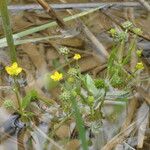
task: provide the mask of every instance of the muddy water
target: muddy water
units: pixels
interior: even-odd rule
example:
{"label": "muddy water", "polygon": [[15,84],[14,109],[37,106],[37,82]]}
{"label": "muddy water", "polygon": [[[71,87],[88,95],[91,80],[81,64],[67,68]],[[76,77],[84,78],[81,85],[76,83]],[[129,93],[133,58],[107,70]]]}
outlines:
{"label": "muddy water", "polygon": [[[1,75],[0,82],[0,97],[1,101],[0,118],[0,149],[10,149],[14,150],[19,149],[35,149],[39,150],[44,149],[59,149],[59,145],[63,145],[66,149],[71,149],[73,144],[76,149],[79,145],[79,142],[76,137],[70,135],[74,133],[74,122],[68,122],[58,130],[57,135],[52,142],[48,135],[52,133],[53,128],[53,124],[57,124],[64,116],[59,108],[59,103],[55,103],[49,107],[42,103],[33,102],[32,107],[32,111],[38,115],[34,119],[34,124],[28,122],[25,127],[23,123],[19,120],[19,116],[11,110],[7,110],[2,106],[4,99],[12,99],[15,104],[16,99],[10,89],[11,82],[4,72],[4,66],[10,63],[7,51],[7,48],[3,49],[0,49],[0,71]],[[81,32],[78,38],[62,39],[57,39],[49,41],[44,41],[37,43],[30,43],[17,46],[17,53],[20,65],[24,68],[26,79],[23,77],[19,80],[25,92],[27,92],[31,89],[36,89],[42,98],[50,100],[52,98],[57,100],[58,96],[58,92],[57,88],[52,94],[47,91],[44,82],[45,75],[50,71],[54,70],[53,61],[59,58],[62,66],[64,62],[63,57],[59,56],[56,50],[58,45],[68,46],[73,52],[79,51],[85,56],[79,63],[82,72],[88,72],[94,75],[100,65],[101,61],[98,60],[91,56],[95,48],[93,44]],[[106,9],[107,15],[111,14],[110,17],[115,17],[120,23],[129,19],[139,27],[141,27],[146,38],[139,38],[138,45],[144,49],[143,56],[146,64],[149,65],[150,61],[150,42],[146,39],[150,39],[150,32],[149,28],[150,22],[150,15],[144,9],[123,8]],[[88,26],[90,30],[104,46],[109,51],[112,44],[112,40],[109,36],[107,32],[111,27],[117,25],[113,21],[102,12],[98,11],[82,18],[84,23]],[[95,150],[103,146],[108,141],[111,139],[121,126],[126,114],[123,110],[117,120],[114,115],[110,120],[104,120],[104,126],[99,125],[96,121],[94,129],[100,131],[98,134],[95,130],[95,135],[92,136],[93,145],[90,146],[91,150]],[[14,33],[22,31],[32,27],[40,25],[47,22],[52,19],[48,15],[43,12],[24,11],[19,14],[11,16],[12,24]],[[45,30],[26,37],[27,38],[34,38],[47,35],[54,35],[59,33],[58,28],[54,27],[54,28]],[[78,28],[78,24],[76,21],[68,22],[68,26]],[[113,110],[112,106],[108,106],[103,110],[109,115]],[[69,15],[64,11],[59,11],[58,14],[62,17]],[[87,2],[87,0],[71,0],[68,2]],[[135,141],[131,140],[130,144],[134,147]],[[29,0],[25,2],[33,3],[33,0]],[[62,135],[67,138],[64,141]],[[6,85],[8,89],[2,88]],[[118,91],[113,91],[115,95]],[[124,103],[122,109],[125,109]],[[99,143],[99,139],[101,139],[101,143]],[[88,135],[90,133],[87,129]],[[0,29],[0,30],[2,34],[2,29]]]}

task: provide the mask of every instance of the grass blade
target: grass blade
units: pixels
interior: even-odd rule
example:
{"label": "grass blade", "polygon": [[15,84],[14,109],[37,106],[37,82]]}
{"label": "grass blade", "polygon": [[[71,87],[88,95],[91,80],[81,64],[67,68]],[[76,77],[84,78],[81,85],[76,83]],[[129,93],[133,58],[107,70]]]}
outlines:
{"label": "grass blade", "polygon": [[76,121],[77,128],[79,133],[79,137],[81,141],[82,149],[84,150],[88,150],[88,144],[86,140],[86,135],[84,125],[83,120],[81,116],[80,111],[79,111],[77,103],[75,98],[72,98],[72,106],[74,110],[74,114]]}
{"label": "grass blade", "polygon": [[[53,22],[47,23],[43,25],[29,29],[13,35],[14,40],[17,40],[15,39],[21,38],[28,35],[38,32],[51,27],[56,26],[57,26],[57,24],[54,20]],[[100,9],[100,7],[92,9],[76,14],[75,15],[64,18],[64,20],[65,22],[70,21],[75,19],[86,15],[94,12]],[[6,38],[2,38],[1,40],[0,38],[0,45],[6,45]]]}
{"label": "grass blade", "polygon": [[16,62],[17,60],[16,51],[15,49],[14,42],[12,34],[11,26],[10,24],[9,15],[7,7],[7,0],[1,0],[0,5],[0,10],[3,24],[3,28],[6,36],[5,42],[7,39],[7,43],[9,47],[10,51],[10,55],[12,62]]}

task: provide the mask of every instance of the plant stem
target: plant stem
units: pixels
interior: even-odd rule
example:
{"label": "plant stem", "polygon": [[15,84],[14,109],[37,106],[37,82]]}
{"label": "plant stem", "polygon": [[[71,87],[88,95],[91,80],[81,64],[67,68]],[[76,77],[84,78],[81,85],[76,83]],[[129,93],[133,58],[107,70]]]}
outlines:
{"label": "plant stem", "polygon": [[13,39],[11,27],[9,17],[9,15],[7,7],[7,0],[1,0],[0,5],[0,10],[2,18],[3,26],[6,37],[7,42],[10,50],[10,54],[11,60],[12,62],[16,62],[17,60],[16,52],[14,44],[14,40]]}
{"label": "plant stem", "polygon": [[79,133],[79,138],[80,138],[83,150],[88,150],[88,144],[86,140],[86,132],[84,126],[83,119],[82,118],[79,110],[78,107],[76,100],[73,96],[71,100],[72,100],[72,106],[74,110],[74,114],[76,121],[77,128]]}
{"label": "plant stem", "polygon": [[15,90],[14,90],[17,100],[19,108],[20,113],[22,113],[22,107],[21,102],[19,96],[19,89],[18,91],[19,87],[15,77],[13,77],[14,81]]}

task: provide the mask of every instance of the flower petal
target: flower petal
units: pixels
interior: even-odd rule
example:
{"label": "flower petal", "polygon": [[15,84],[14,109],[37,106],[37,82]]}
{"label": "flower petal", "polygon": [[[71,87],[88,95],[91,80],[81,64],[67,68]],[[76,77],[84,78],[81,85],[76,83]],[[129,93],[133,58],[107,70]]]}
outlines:
{"label": "flower petal", "polygon": [[12,68],[7,66],[6,65],[5,69],[8,74],[11,75],[13,74]]}
{"label": "flower petal", "polygon": [[15,73],[15,75],[17,75],[22,72],[22,68],[21,67],[17,67],[19,68],[16,68]]}
{"label": "flower petal", "polygon": [[17,62],[14,62],[11,67],[14,69],[16,69],[18,66]]}

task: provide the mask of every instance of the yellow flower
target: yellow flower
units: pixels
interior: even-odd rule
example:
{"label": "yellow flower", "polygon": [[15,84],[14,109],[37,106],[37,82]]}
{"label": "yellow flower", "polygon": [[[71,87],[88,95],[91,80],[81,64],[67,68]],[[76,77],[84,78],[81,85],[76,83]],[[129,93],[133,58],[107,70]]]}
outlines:
{"label": "yellow flower", "polygon": [[20,66],[19,68],[17,62],[15,62],[10,66],[6,66],[5,69],[8,74],[12,76],[16,76],[20,73],[22,72],[22,68]]}
{"label": "yellow flower", "polygon": [[144,68],[144,66],[142,62],[140,62],[136,64],[136,69],[139,70],[143,70]]}
{"label": "yellow flower", "polygon": [[75,54],[73,58],[73,59],[78,60],[82,57],[81,56],[80,54]]}
{"label": "yellow flower", "polygon": [[63,77],[62,73],[59,73],[57,70],[55,73],[50,76],[52,80],[53,79],[55,81],[60,81]]}

